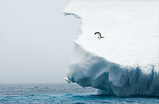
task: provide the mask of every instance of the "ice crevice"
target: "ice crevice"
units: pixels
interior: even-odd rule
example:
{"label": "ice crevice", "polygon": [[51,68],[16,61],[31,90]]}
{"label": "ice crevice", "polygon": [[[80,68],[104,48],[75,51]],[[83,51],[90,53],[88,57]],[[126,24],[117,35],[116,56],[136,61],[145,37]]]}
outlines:
{"label": "ice crevice", "polygon": [[[71,0],[69,4],[64,11],[65,15],[73,15],[82,21],[81,32],[77,39],[74,41],[75,45],[71,60],[69,67],[69,71],[67,75],[68,78],[71,82],[76,83],[83,87],[92,87],[98,89],[97,94],[113,95],[122,97],[133,96],[159,96],[159,29],[159,1],[139,0],[112,0],[114,1],[106,0]],[[106,38],[99,39],[93,34],[98,31]]]}

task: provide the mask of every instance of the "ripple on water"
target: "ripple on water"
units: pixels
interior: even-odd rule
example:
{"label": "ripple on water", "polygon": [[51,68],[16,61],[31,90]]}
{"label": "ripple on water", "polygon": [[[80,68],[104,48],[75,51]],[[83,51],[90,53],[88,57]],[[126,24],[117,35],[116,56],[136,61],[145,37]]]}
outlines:
{"label": "ripple on water", "polygon": [[133,103],[140,104],[158,104],[159,102],[159,98],[152,98],[154,97],[148,98],[137,97],[129,98],[120,98],[112,96],[95,95],[94,93],[94,89],[90,88],[86,88],[84,89],[81,87],[77,85],[73,84],[74,85],[62,84],[17,84],[19,85],[13,84],[9,84],[3,85],[5,84],[1,85],[0,86],[0,103],[5,104],[18,104],[16,103],[23,104],[42,104],[46,103],[61,104],[135,104]]}

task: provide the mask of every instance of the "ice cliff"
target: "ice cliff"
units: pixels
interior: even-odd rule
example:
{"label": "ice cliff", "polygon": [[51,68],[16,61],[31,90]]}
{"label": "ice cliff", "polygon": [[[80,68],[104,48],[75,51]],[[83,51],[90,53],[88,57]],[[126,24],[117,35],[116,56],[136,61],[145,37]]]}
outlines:
{"label": "ice cliff", "polygon": [[[103,94],[109,95],[124,96],[159,96],[159,0],[71,0],[67,7],[65,8],[64,13],[67,15],[73,15],[76,17],[81,19],[82,23],[81,30],[80,28],[81,33],[75,41],[75,45],[73,54],[71,62],[69,68],[70,70],[67,75],[68,79],[74,83],[77,83],[81,86],[85,87],[90,86],[98,89],[98,93]],[[93,33],[98,32],[102,33],[100,34],[105,37],[100,39]]]}

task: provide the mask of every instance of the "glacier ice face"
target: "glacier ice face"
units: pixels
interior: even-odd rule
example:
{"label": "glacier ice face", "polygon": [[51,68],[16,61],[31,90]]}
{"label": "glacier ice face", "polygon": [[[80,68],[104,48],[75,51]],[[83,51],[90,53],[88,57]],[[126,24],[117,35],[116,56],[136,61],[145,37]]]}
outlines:
{"label": "glacier ice face", "polygon": [[[71,62],[69,68],[70,70],[67,76],[69,80],[80,85],[84,87],[90,86],[99,89],[98,93],[110,95],[123,96],[136,96],[134,95],[143,96],[159,96],[159,32],[159,1],[153,0],[95,0],[72,0],[69,4],[65,10],[65,14],[69,14],[74,15],[82,20],[81,34],[79,35],[77,40],[75,40],[75,46]],[[93,34],[98,31],[106,38],[99,39]]]}
{"label": "glacier ice face", "polygon": [[[83,87],[91,86],[92,87],[99,89],[98,93],[103,94],[121,96],[133,96],[137,95],[144,96],[158,96],[159,92],[159,77],[158,73],[159,65],[150,65],[134,67],[128,66],[130,67],[123,67],[115,63],[107,61],[102,57],[100,57],[85,50],[80,47],[77,44],[74,50],[71,64],[69,68],[70,68],[70,72],[68,73],[68,77],[72,82],[77,83]],[[146,72],[142,70],[147,70]]]}

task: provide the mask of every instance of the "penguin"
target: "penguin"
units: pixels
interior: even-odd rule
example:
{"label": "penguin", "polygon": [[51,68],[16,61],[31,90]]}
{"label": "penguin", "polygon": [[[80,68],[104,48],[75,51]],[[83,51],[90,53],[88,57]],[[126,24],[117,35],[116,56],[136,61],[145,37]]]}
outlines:
{"label": "penguin", "polygon": [[100,32],[95,32],[94,35],[98,35],[97,36],[98,39],[105,38],[103,37],[102,37]]}

